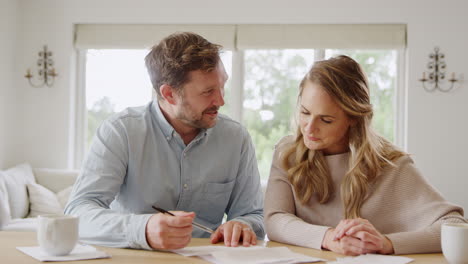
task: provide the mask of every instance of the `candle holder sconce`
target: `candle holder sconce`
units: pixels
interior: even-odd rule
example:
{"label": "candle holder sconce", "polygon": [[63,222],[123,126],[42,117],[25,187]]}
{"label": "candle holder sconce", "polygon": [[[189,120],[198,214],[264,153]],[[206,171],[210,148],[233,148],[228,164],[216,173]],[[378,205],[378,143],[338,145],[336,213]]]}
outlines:
{"label": "candle holder sconce", "polygon": [[460,81],[455,78],[455,73],[453,72],[448,80],[451,84],[447,87],[443,87],[441,86],[444,81],[447,77],[445,72],[446,66],[445,60],[445,55],[439,52],[440,49],[438,47],[434,47],[434,52],[429,54],[430,61],[427,65],[428,71],[428,78],[426,78],[426,72],[423,72],[422,77],[419,81],[422,81],[423,87],[426,91],[431,92],[438,90],[442,92],[448,92],[452,90],[454,86],[454,83]]}
{"label": "candle holder sconce", "polygon": [[38,71],[38,75],[39,83],[34,83],[32,79],[34,77],[30,69],[28,69],[26,75],[23,77],[27,78],[31,86],[36,87],[41,87],[46,85],[50,88],[53,84],[55,79],[58,75],[55,70],[53,66],[54,62],[51,57],[52,57],[52,52],[47,49],[47,46],[44,46],[42,51],[38,53],[39,58],[37,61]]}

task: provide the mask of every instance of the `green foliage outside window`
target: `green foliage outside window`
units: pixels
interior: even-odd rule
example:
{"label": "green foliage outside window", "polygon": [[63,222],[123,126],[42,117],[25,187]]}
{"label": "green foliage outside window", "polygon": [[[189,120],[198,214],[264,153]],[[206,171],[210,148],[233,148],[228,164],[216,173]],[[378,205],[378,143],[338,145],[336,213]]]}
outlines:
{"label": "green foliage outside window", "polygon": [[[246,50],[245,57],[243,116],[242,121],[249,131],[255,146],[259,168],[262,180],[268,180],[274,146],[283,136],[295,133],[292,125],[296,111],[295,107],[299,88],[299,83],[312,65],[314,58],[314,50]],[[394,141],[394,104],[396,81],[396,51],[388,50],[326,50],[325,58],[341,54],[345,54],[353,58],[361,64],[369,79],[371,98],[374,108],[373,126],[377,131],[391,141]],[[87,111],[87,143],[86,150],[88,150],[96,130],[101,123],[117,110],[111,97],[104,96],[95,102]],[[226,104],[220,111],[229,115],[230,111],[229,99],[232,87],[229,80],[225,87],[225,100]],[[232,65],[229,59],[231,53],[227,52],[223,57],[228,74],[230,74]],[[89,86],[97,89],[99,85]]]}
{"label": "green foliage outside window", "polygon": [[[253,50],[245,52],[244,114],[243,121],[251,135],[256,148],[256,153],[262,180],[268,179],[274,147],[280,138],[286,135],[296,133],[290,124],[295,114],[299,83],[312,65],[313,55],[313,50]],[[396,75],[396,52],[383,50],[377,51],[360,51],[326,50],[326,58],[341,54],[345,54],[353,58],[361,64],[369,79],[371,98],[374,108],[373,126],[377,131],[391,141],[394,141],[394,98]]]}
{"label": "green foliage outside window", "polygon": [[367,74],[370,88],[371,102],[373,105],[374,114],[373,119],[373,126],[376,130],[378,132],[387,139],[392,142],[394,141],[395,105],[396,77],[396,58],[397,54],[396,51],[386,50],[327,50],[326,56],[329,57],[344,54],[349,56],[356,60]]}
{"label": "green foliage outside window", "polygon": [[88,150],[91,144],[93,138],[99,125],[111,115],[115,113],[115,107],[112,103],[110,97],[102,97],[101,99],[93,104],[92,108],[88,110],[87,119],[88,117],[87,140],[87,144],[86,149]]}
{"label": "green foliage outside window", "polygon": [[291,134],[291,123],[297,100],[299,82],[306,72],[313,59],[313,51],[308,52],[309,57],[303,56],[307,51],[301,52],[278,50],[254,50],[245,52],[245,72],[244,95],[243,122],[249,131],[251,135],[256,148],[257,159],[262,180],[266,180],[268,176],[275,144],[285,135]]}

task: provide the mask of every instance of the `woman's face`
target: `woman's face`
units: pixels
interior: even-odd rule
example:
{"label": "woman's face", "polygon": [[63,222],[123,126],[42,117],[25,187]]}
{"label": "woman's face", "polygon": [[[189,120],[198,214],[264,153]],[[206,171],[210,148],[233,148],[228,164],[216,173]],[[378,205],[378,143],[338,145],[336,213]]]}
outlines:
{"label": "woman's face", "polygon": [[320,85],[307,81],[304,87],[300,101],[300,126],[303,136],[305,145],[312,150],[319,150],[323,151],[324,155],[330,155],[343,153],[348,151],[348,131],[350,127],[355,122],[348,117],[345,113]]}

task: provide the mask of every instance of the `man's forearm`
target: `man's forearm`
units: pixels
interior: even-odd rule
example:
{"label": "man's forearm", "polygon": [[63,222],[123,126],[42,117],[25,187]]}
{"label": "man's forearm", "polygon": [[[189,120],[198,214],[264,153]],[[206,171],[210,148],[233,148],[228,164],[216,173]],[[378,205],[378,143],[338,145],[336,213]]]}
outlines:
{"label": "man's forearm", "polygon": [[151,215],[120,214],[110,209],[103,208],[91,201],[72,201],[65,209],[65,213],[80,217],[79,224],[80,240],[87,243],[110,247],[151,249],[146,242],[145,231],[146,224]]}

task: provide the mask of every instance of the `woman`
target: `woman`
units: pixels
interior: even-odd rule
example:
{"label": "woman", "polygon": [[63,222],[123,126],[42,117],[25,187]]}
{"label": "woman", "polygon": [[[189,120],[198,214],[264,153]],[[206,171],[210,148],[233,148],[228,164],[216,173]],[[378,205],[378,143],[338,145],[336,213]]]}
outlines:
{"label": "woman", "polygon": [[440,252],[440,229],[443,222],[465,222],[462,209],[447,202],[421,175],[415,167],[411,158],[372,130],[371,121],[373,113],[366,76],[357,62],[346,56],[340,56],[327,60],[316,62],[301,82],[298,102],[299,112],[299,124],[296,135],[283,138],[276,147],[265,199],[265,222],[268,237],[272,240],[301,246],[328,250],[347,255],[356,255],[369,253],[398,254]]}

